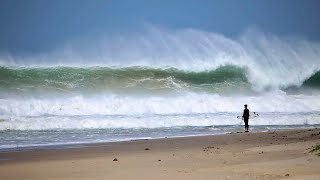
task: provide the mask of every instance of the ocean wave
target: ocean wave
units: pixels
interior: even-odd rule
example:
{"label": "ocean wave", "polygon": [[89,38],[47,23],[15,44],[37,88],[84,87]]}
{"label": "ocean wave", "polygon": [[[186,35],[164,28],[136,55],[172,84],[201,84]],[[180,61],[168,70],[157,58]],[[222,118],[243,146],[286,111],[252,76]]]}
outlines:
{"label": "ocean wave", "polygon": [[320,102],[318,101],[320,95],[307,96],[301,95],[288,95],[283,92],[274,92],[256,96],[221,96],[217,94],[194,94],[194,93],[176,96],[153,96],[139,97],[129,96],[107,95],[102,95],[91,97],[78,96],[70,97],[54,97],[42,99],[36,98],[0,99],[0,115],[5,116],[36,116],[57,115],[65,116],[88,115],[118,115],[173,114],[195,114],[208,113],[231,112],[240,112],[244,104],[249,104],[251,111],[264,112],[311,112],[320,110]]}
{"label": "ocean wave", "polygon": [[319,89],[320,87],[320,71],[317,72],[303,82],[303,86],[316,88]]}
{"label": "ocean wave", "polygon": [[[25,117],[9,117],[11,118],[2,117],[0,124],[0,131],[9,130],[52,130],[56,129],[61,130],[67,130],[78,129],[82,130],[87,129],[104,129],[104,131],[108,130],[110,134],[117,129],[122,129],[125,133],[126,129],[135,129],[136,131],[155,128],[169,128],[176,127],[174,128],[203,127],[213,128],[219,126],[224,126],[243,125],[243,120],[235,118],[240,115],[237,113],[215,113],[213,114],[193,114],[155,115],[134,116],[130,115],[129,116],[103,115],[77,116],[51,116],[31,117],[33,116]],[[260,113],[261,116],[250,119],[250,125],[258,126],[263,125],[271,126],[288,125],[319,125],[320,123],[319,119],[320,117],[319,113],[312,113]]]}
{"label": "ocean wave", "polygon": [[[249,83],[247,78],[248,74],[247,69],[230,65],[226,65],[210,71],[206,71],[196,72],[179,70],[174,68],[160,69],[156,69],[144,67],[111,68],[103,67],[80,68],[68,67],[42,68],[16,68],[0,67],[0,88],[3,95],[7,96],[11,94],[17,96],[28,95],[39,95],[51,93],[59,95],[68,94],[101,94],[105,93],[124,94],[159,94],[168,93],[191,92],[202,92],[224,94],[229,94],[250,93],[254,91],[254,84]],[[296,86],[296,88],[303,87],[310,87],[316,89],[320,89],[320,71],[309,77],[305,78],[301,86]],[[283,91],[292,86],[281,88]]]}
{"label": "ocean wave", "polygon": [[[2,55],[0,58],[0,64],[4,67],[22,67],[26,68],[31,67],[72,67],[84,68],[93,67],[101,67],[118,69],[132,67],[144,67],[150,69],[164,69],[173,68],[179,71],[184,71],[201,73],[208,72],[213,72],[224,66],[230,65],[242,69],[246,70],[245,77],[255,91],[263,91],[271,89],[284,89],[291,86],[299,87],[309,78],[320,70],[320,46],[319,42],[311,41],[307,39],[290,37],[282,37],[253,30],[249,30],[237,38],[229,38],[217,33],[198,30],[196,29],[172,29],[155,27],[151,26],[141,33],[107,35],[102,38],[81,42],[70,43],[66,46],[61,47],[50,53],[34,54],[21,56],[15,55]],[[188,78],[179,77],[193,81],[202,80],[211,84],[212,80],[206,80],[203,75],[200,79],[193,79],[200,76],[190,76],[187,75]],[[76,80],[81,80],[82,76],[80,75]]]}
{"label": "ocean wave", "polygon": [[28,93],[42,93],[50,91],[52,92],[69,93],[75,92],[90,93],[122,92],[135,93],[161,92],[195,91],[210,92],[215,92],[230,91],[235,87],[242,86],[242,88],[251,87],[247,81],[245,70],[234,66],[224,66],[215,70],[209,71],[198,72],[182,71],[174,68],[162,69],[154,69],[142,67],[131,67],[118,69],[97,67],[89,68],[75,68],[67,67],[45,68],[22,68],[16,69],[0,67],[0,89],[11,94]]}

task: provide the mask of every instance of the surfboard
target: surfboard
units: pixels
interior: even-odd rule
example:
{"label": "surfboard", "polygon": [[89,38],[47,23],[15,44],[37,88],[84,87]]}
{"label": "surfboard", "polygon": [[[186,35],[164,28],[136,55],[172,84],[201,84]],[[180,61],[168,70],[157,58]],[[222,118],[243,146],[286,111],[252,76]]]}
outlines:
{"label": "surfboard", "polygon": [[[256,112],[251,112],[253,113],[250,112],[249,120],[250,119],[254,119],[259,117],[260,115],[260,113]],[[237,115],[237,119],[242,119],[242,115],[238,116]]]}

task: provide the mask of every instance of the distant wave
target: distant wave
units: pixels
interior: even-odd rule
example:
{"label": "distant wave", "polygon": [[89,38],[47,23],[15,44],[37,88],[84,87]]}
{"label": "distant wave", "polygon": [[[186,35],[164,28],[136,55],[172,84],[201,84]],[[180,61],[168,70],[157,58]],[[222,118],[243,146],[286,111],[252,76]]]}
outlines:
{"label": "distant wave", "polygon": [[[73,129],[99,129],[96,134],[108,139],[116,138],[139,137],[143,131],[146,136],[151,132],[158,135],[159,131],[147,130],[151,128],[163,128],[160,133],[165,137],[176,134],[179,128],[183,135],[189,135],[195,126],[202,126],[201,133],[210,132],[213,126],[238,126],[244,122],[236,117],[241,115],[244,104],[248,104],[251,112],[260,112],[260,117],[250,119],[250,125],[284,126],[291,125],[320,125],[320,43],[300,38],[281,37],[250,30],[237,38],[228,38],[220,34],[193,29],[180,29],[176,30],[156,27],[148,27],[144,33],[115,34],[96,39],[73,42],[50,53],[16,55],[0,53],[0,129],[6,141],[0,147],[12,147],[11,142],[23,142],[34,144],[58,140],[75,142],[84,141],[88,136],[82,130],[71,136],[67,133],[63,135],[60,130],[73,133]],[[56,133],[49,134],[52,129],[59,129]],[[90,135],[89,139],[96,141],[98,138]],[[134,130],[133,135],[128,135]]]}
{"label": "distant wave", "polygon": [[[196,72],[179,70],[174,68],[162,69],[157,69],[142,67],[112,68],[102,67],[80,68],[66,67],[44,68],[14,68],[0,67],[0,88],[3,94],[7,96],[8,94],[17,95],[30,95],[48,93],[69,94],[76,93],[80,94],[111,93],[117,94],[118,93],[141,94],[146,93],[157,94],[187,92],[202,92],[224,94],[235,94],[251,92],[254,85],[249,83],[247,78],[248,74],[246,69],[234,66],[228,65],[217,68],[216,70]],[[311,87],[316,89],[320,89],[320,71],[309,77],[303,80],[302,87]]]}
{"label": "distant wave", "polygon": [[240,87],[249,86],[246,77],[246,73],[244,69],[233,66],[224,66],[215,70],[209,71],[196,72],[184,71],[173,68],[163,69],[157,69],[138,67],[118,68],[120,69],[95,67],[89,68],[55,67],[57,68],[20,68],[16,69],[0,67],[0,88],[3,92],[18,93],[38,93],[51,91],[52,92],[70,93],[74,92],[87,93],[106,93],[111,92],[115,93],[123,91],[134,93],[158,92],[198,91],[207,92],[219,92],[231,90],[232,88],[242,86]]}
{"label": "distant wave", "polygon": [[[14,55],[0,55],[0,129],[34,129],[85,128],[160,127],[205,125],[226,125],[240,122],[235,117],[241,110],[244,104],[249,104],[249,108],[253,111],[270,113],[271,117],[257,122],[257,125],[296,124],[319,124],[320,98],[320,43],[298,38],[285,38],[254,31],[248,31],[238,38],[231,39],[217,33],[191,29],[184,29],[176,30],[154,27],[149,27],[144,33],[128,34],[119,34],[89,41],[75,43],[51,53],[20,56]],[[290,117],[285,114],[280,121],[271,114],[290,113]],[[307,114],[307,119],[294,118],[294,113]],[[226,113],[230,115],[226,121],[220,113]],[[216,119],[206,118],[207,114],[218,117]],[[205,117],[198,121],[198,115]],[[149,122],[151,116],[156,118]],[[167,115],[171,117],[161,119]],[[193,119],[187,118],[194,115]]]}
{"label": "distant wave", "polygon": [[[49,53],[35,54],[31,54],[22,56],[6,54],[0,55],[0,65],[4,67],[10,67],[15,68],[19,67],[26,68],[31,67],[35,68],[44,67],[66,67],[77,68],[99,67],[112,68],[117,69],[135,67],[143,67],[147,69],[152,69],[155,71],[159,69],[176,69],[177,75],[181,72],[197,72],[205,74],[198,79],[212,84],[212,80],[205,80],[204,76],[209,75],[221,67],[230,65],[245,70],[246,79],[252,86],[255,91],[262,91],[270,89],[284,89],[291,86],[299,87],[304,83],[309,85],[317,83],[318,80],[312,82],[304,82],[309,78],[320,70],[320,43],[301,38],[287,37],[282,37],[253,30],[249,30],[237,38],[228,38],[220,34],[194,29],[171,29],[160,27],[148,26],[144,32],[139,33],[106,35],[100,38],[70,43],[69,44]],[[191,74],[185,74],[186,76],[191,77]],[[199,81],[194,79],[190,81]]]}
{"label": "distant wave", "polygon": [[[112,68],[102,67],[88,67],[84,68],[66,67],[36,68],[16,68],[0,67],[0,124],[4,124],[2,120],[16,122],[15,118],[31,120],[27,117],[47,117],[54,116],[58,119],[62,116],[86,116],[105,115],[109,116],[118,115],[131,115],[180,114],[184,115],[193,114],[219,113],[224,112],[232,113],[237,112],[246,102],[254,111],[263,112],[320,112],[319,93],[311,95],[302,93],[297,95],[291,95],[282,90],[265,91],[256,94],[250,93],[252,84],[247,81],[247,69],[228,65],[213,70],[197,72],[179,70],[174,68],[158,69],[143,67]],[[313,75],[305,79],[303,85],[299,88],[310,87],[318,90],[319,71]],[[29,123],[23,121],[20,123]]]}

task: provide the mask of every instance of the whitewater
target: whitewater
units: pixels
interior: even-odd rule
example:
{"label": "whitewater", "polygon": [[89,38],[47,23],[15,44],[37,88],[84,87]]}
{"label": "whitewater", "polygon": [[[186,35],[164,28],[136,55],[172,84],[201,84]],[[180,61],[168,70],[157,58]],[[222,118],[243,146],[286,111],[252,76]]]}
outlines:
{"label": "whitewater", "polygon": [[[252,131],[265,131],[275,129],[318,127],[320,122],[320,43],[301,38],[291,37],[281,37],[252,30],[249,30],[237,38],[229,38],[220,34],[193,29],[180,29],[176,30],[160,27],[149,27],[142,33],[119,34],[67,45],[50,53],[32,54],[21,56],[2,53],[0,57],[0,149],[27,147],[117,141],[137,139],[205,135],[242,131],[243,122],[236,116],[242,116],[243,104],[248,104],[252,114],[250,122]],[[259,116],[252,113],[259,112]]]}

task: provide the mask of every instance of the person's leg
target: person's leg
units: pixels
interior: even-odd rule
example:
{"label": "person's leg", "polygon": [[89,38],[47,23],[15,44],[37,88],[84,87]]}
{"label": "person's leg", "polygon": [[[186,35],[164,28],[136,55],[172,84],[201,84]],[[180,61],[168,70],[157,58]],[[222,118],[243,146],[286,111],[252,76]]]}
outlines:
{"label": "person's leg", "polygon": [[247,122],[248,121],[244,120],[244,129],[246,132],[247,128]]}
{"label": "person's leg", "polygon": [[245,131],[248,131],[249,130],[248,119],[245,119]]}

